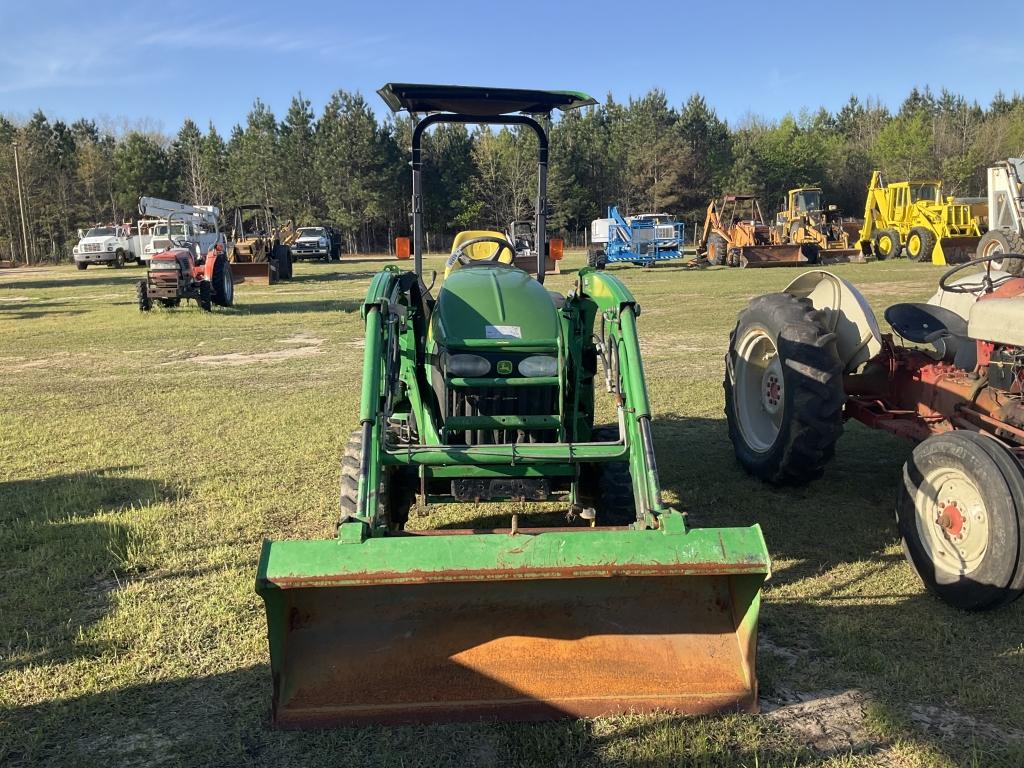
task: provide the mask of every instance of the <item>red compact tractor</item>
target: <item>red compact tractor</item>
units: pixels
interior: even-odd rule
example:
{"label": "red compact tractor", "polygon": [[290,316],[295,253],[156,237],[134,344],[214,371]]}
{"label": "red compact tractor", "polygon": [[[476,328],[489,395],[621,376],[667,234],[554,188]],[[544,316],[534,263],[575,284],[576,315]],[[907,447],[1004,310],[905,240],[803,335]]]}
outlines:
{"label": "red compact tractor", "polygon": [[154,255],[150,261],[146,279],[139,281],[137,285],[137,298],[139,310],[145,312],[151,309],[154,300],[166,308],[177,307],[183,298],[195,300],[201,310],[210,311],[213,304],[227,308],[233,305],[234,283],[231,266],[222,246],[218,244],[204,256],[198,255],[194,244],[186,244],[180,247],[173,247]]}
{"label": "red compact tractor", "polygon": [[897,303],[884,312],[893,333],[882,333],[870,307],[854,285],[826,271],[804,272],[782,292],[756,297],[739,316],[726,359],[725,394],[729,431],[739,463],[753,475],[775,484],[798,484],[817,478],[832,457],[845,420],[851,418],[918,443],[905,465],[895,507],[905,554],[928,589],[952,605],[966,610],[984,610],[1006,605],[1024,593],[1024,339],[1024,279],[993,269],[993,260],[1024,257],[1000,254],[957,265],[942,275],[937,293],[926,303]]}

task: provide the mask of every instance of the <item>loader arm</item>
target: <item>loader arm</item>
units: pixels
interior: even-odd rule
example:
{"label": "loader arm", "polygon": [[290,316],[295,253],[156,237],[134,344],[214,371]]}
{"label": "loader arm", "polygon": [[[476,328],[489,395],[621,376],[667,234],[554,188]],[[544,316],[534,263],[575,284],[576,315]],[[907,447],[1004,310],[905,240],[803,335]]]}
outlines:
{"label": "loader arm", "polygon": [[705,251],[707,246],[708,239],[713,230],[721,229],[721,225],[716,206],[716,202],[713,199],[709,204],[707,209],[704,223],[699,241],[696,245],[698,253]]}
{"label": "loader arm", "polygon": [[881,204],[878,198],[883,192],[881,173],[876,170],[872,174],[868,188],[866,198],[864,216],[864,223],[859,236],[859,243],[862,250],[865,254],[870,253],[872,234],[877,225],[883,228],[887,225],[885,219],[879,224],[878,219],[882,212]]}

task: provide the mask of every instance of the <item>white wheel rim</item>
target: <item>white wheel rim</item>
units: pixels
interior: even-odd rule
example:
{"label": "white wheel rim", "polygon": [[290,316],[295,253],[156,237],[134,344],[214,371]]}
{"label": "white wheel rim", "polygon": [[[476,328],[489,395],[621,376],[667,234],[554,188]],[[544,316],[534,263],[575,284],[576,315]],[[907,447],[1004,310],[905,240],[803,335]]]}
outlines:
{"label": "white wheel rim", "polygon": [[775,343],[763,329],[754,328],[747,331],[737,346],[734,387],[737,421],[744,440],[751,449],[762,453],[770,450],[776,441],[782,424],[785,400],[783,370]]}
{"label": "white wheel rim", "polygon": [[987,551],[989,539],[989,515],[980,491],[971,479],[959,469],[944,467],[926,473],[915,497],[915,518],[919,538],[928,557],[937,571],[950,576],[969,575],[980,566]]}
{"label": "white wheel rim", "polygon": [[[982,256],[988,257],[1003,253],[1002,245],[998,240],[992,239],[987,245]],[[992,268],[998,270],[1002,270],[1003,266],[1003,259],[993,260],[991,263]]]}

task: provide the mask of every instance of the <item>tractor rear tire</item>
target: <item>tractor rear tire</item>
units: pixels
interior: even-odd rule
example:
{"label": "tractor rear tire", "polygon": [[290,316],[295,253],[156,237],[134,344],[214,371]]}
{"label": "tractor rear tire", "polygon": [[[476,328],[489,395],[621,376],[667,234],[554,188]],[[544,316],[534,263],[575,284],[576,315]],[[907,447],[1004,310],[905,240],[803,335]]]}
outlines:
{"label": "tractor rear tire", "polygon": [[916,447],[903,468],[903,480],[897,497],[896,512],[905,555],[927,589],[947,603],[962,610],[977,611],[993,609],[1012,603],[1024,592],[1024,471],[1016,458],[999,442],[972,432],[959,430],[931,436]]}
{"label": "tractor rear tire", "polygon": [[222,254],[215,262],[212,279],[213,303],[222,307],[229,307],[233,306],[234,287],[233,278],[230,265]]}
{"label": "tractor rear tire", "polygon": [[83,271],[87,269],[89,263],[80,261],[76,263],[76,267],[79,271]]}
{"label": "tractor rear tire", "polygon": [[898,231],[894,229],[883,229],[875,233],[873,240],[875,255],[878,260],[883,260],[899,258],[902,248]]}
{"label": "tractor rear tire", "polygon": [[209,281],[204,280],[199,283],[197,303],[201,310],[208,312],[212,311],[212,287]]}
{"label": "tractor rear tire", "polygon": [[592,246],[588,251],[588,266],[592,267],[598,270],[603,270],[607,263],[606,251],[602,248]]}
{"label": "tractor rear tire", "polygon": [[140,312],[149,312],[152,306],[148,293],[148,285],[146,280],[141,280],[136,285],[136,294],[137,304]]}
{"label": "tractor rear tire", "polygon": [[919,262],[931,262],[933,253],[937,240],[933,232],[924,227],[916,227],[911,230],[908,236],[906,247],[907,258],[912,261]]}
{"label": "tractor rear tire", "polygon": [[[582,465],[580,471],[580,486],[578,492],[578,502],[585,507],[592,507],[596,513],[596,524],[601,525],[628,525],[636,522],[636,507],[628,461],[608,463],[594,463]],[[593,428],[591,440],[595,442],[613,442],[619,440],[618,425],[604,425]]]}
{"label": "tractor rear tire", "polygon": [[[1019,254],[1024,255],[1024,237],[1015,232],[1007,230],[991,230],[981,237],[975,256],[980,257],[993,256],[999,254]],[[1024,259],[1004,259],[992,262],[992,268],[1004,270],[1011,274],[1019,276],[1024,273]]]}
{"label": "tractor rear tire", "polygon": [[[416,475],[401,467],[384,468],[382,496],[381,500],[388,527],[392,530],[404,530],[411,509],[416,503]],[[340,507],[339,525],[357,515],[359,473],[362,456],[362,429],[357,429],[351,433],[345,447],[342,460],[339,501]]]}
{"label": "tractor rear tire", "polygon": [[758,296],[741,312],[730,338],[724,383],[728,429],[738,462],[747,472],[770,483],[782,485],[802,484],[819,477],[835,451],[835,446],[843,430],[842,411],[845,400],[842,379],[843,372],[834,336],[826,327],[823,314],[806,299],[799,299],[785,292]]}
{"label": "tractor rear tire", "polygon": [[708,260],[711,265],[719,266],[727,263],[728,253],[728,244],[723,236],[715,234],[708,236],[707,246]]}

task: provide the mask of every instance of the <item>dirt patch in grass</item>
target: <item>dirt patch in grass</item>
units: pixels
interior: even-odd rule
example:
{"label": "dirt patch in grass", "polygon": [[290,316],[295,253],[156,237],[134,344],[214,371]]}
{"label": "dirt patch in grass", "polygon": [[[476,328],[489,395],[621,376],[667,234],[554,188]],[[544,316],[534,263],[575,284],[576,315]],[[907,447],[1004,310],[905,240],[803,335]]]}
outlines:
{"label": "dirt patch in grass", "polygon": [[230,353],[226,354],[193,356],[177,362],[182,362],[216,366],[232,366],[286,360],[320,354],[325,340],[302,334],[295,335],[278,341],[279,344],[289,345],[282,349],[262,352],[248,353]]}
{"label": "dirt patch in grass", "polygon": [[866,723],[868,698],[863,692],[855,690],[792,694],[793,701],[781,704],[776,700],[762,700],[762,709],[767,719],[778,725],[795,738],[797,742],[825,754],[872,751],[883,748],[886,744],[876,741]]}
{"label": "dirt patch in grass", "polygon": [[1000,728],[947,708],[915,705],[911,707],[910,719],[926,732],[951,740],[988,740],[1006,745],[1017,744],[1024,744],[1024,730],[1012,728]]}

